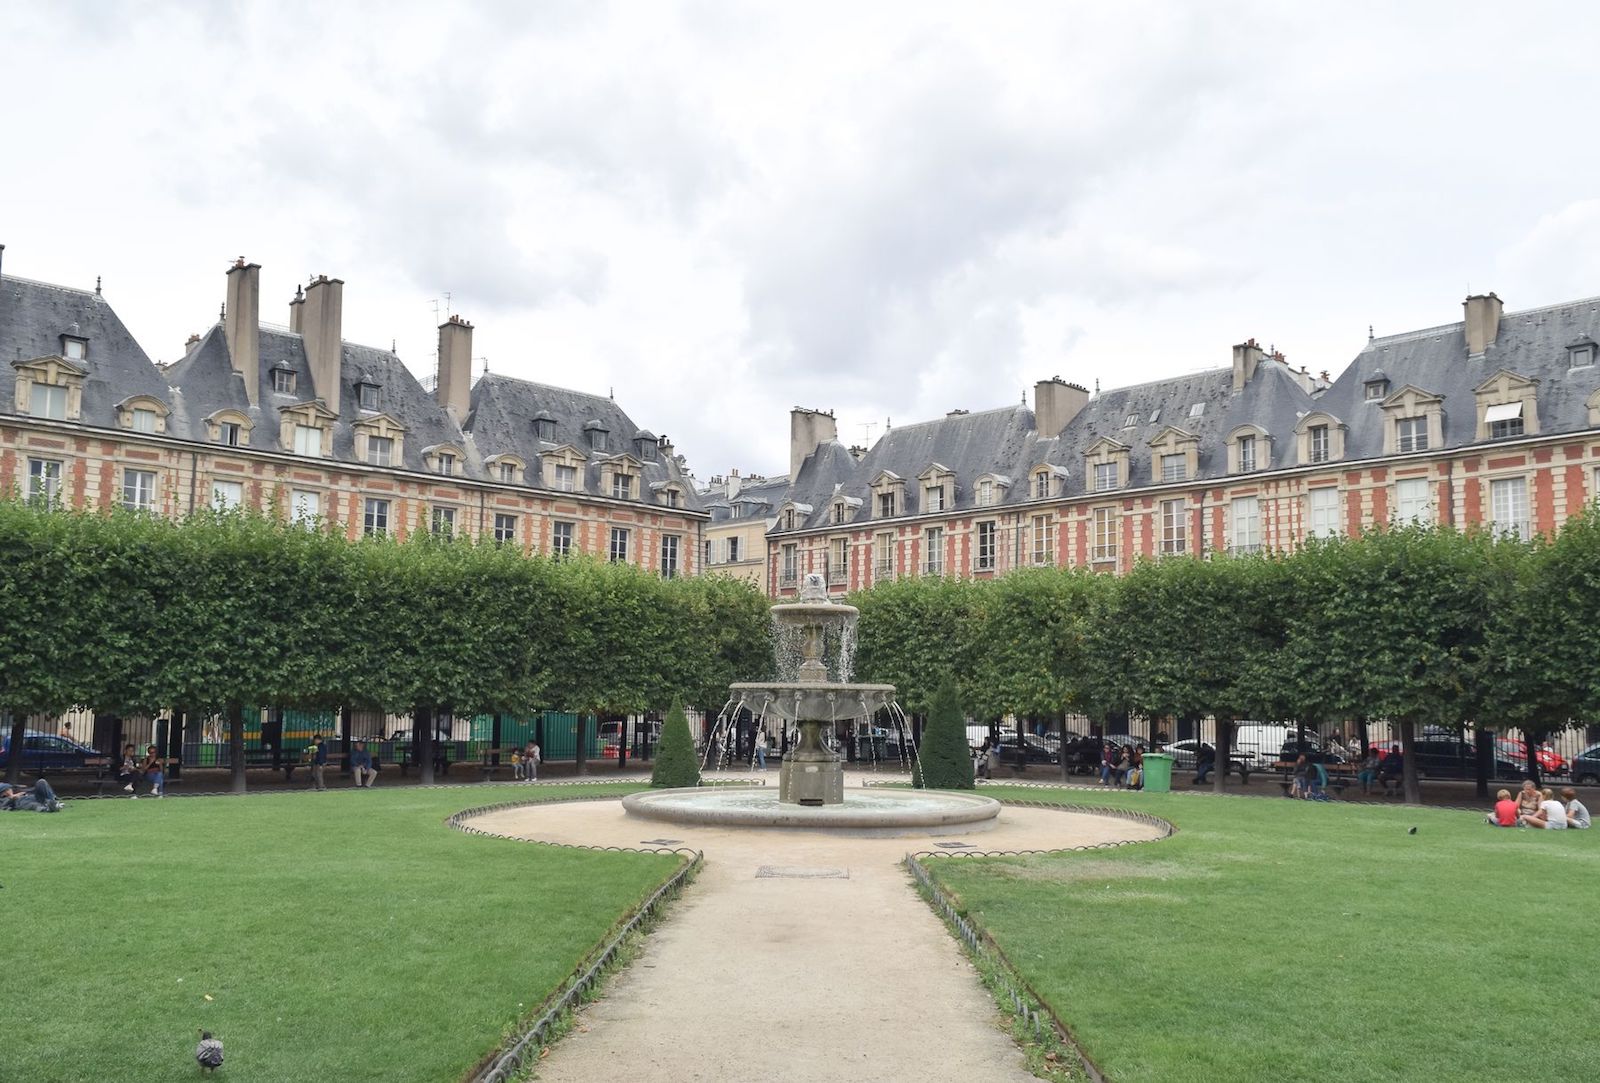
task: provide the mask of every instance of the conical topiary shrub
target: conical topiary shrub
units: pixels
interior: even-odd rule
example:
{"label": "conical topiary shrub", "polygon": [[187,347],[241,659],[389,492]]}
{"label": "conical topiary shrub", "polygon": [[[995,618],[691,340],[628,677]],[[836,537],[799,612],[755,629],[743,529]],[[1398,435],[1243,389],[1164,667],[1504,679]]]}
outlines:
{"label": "conical topiary shrub", "polygon": [[650,784],[654,788],[696,787],[701,783],[693,742],[681,702],[675,699],[665,720],[657,747]]}
{"label": "conical topiary shrub", "polygon": [[919,753],[918,762],[913,771],[913,786],[918,788],[957,789],[971,789],[975,787],[972,761],[967,741],[963,714],[954,682],[946,678],[936,690],[929,705],[928,719]]}

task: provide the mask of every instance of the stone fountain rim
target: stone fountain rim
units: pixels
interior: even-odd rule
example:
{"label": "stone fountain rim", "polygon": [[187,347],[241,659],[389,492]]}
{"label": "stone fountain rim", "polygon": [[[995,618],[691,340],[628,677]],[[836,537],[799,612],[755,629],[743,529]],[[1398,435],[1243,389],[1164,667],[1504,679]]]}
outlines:
{"label": "stone fountain rim", "polygon": [[[722,809],[672,803],[674,798],[694,797],[703,802],[710,794],[748,795],[748,789],[686,788],[646,790],[624,796],[621,803],[629,815],[652,820],[710,827],[740,827],[802,829],[869,835],[896,836],[903,834],[935,835],[981,831],[992,827],[1003,805],[994,798],[961,791],[897,791],[894,798],[906,806],[891,813],[869,812],[846,804],[815,807],[781,804],[774,810],[730,808]],[[920,799],[932,803],[936,795],[942,804],[940,808],[914,808]],[[949,808],[951,800],[964,807]]]}

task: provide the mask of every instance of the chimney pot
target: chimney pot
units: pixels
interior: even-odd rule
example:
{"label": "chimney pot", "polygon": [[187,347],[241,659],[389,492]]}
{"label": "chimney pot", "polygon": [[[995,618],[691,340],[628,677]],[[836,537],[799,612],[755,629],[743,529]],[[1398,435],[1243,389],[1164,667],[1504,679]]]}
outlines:
{"label": "chimney pot", "polygon": [[247,262],[241,256],[226,272],[227,286],[226,297],[221,313],[225,341],[233,369],[241,375],[249,403],[256,406],[259,396],[260,337],[259,332],[259,265]]}

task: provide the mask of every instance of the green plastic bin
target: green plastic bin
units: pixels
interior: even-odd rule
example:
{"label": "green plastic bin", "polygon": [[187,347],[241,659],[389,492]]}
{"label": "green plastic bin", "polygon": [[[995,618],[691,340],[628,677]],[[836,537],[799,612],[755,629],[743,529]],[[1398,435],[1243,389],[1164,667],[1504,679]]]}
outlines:
{"label": "green plastic bin", "polygon": [[1144,776],[1144,791],[1156,793],[1170,793],[1171,787],[1173,756],[1163,753],[1145,753],[1143,758]]}

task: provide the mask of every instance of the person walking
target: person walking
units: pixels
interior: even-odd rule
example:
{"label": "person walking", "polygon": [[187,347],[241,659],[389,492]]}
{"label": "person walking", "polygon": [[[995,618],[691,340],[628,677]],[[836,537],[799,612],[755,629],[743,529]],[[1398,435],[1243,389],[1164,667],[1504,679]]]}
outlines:
{"label": "person walking", "polygon": [[754,745],[754,763],[764,773],[767,769],[768,737],[764,727],[757,730]]}
{"label": "person walking", "polygon": [[538,778],[538,769],[542,754],[540,746],[534,741],[528,741],[523,754],[523,778],[529,782],[536,782]]}
{"label": "person walking", "polygon": [[325,769],[328,762],[328,740],[326,735],[318,735],[313,739],[313,743],[308,750],[311,754],[311,770],[313,789],[320,791],[326,790],[325,775]]}

